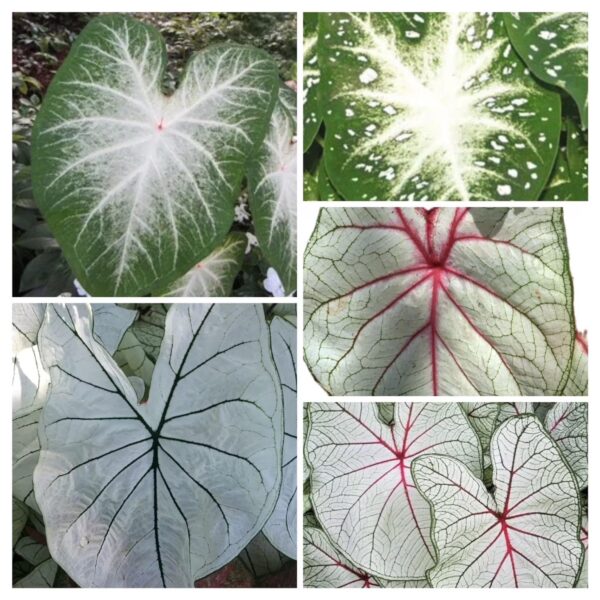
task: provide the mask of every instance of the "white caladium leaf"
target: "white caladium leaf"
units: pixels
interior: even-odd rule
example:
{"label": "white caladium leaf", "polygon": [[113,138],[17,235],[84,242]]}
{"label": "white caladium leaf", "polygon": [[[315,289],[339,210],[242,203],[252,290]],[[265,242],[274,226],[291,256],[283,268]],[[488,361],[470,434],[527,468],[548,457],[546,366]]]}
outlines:
{"label": "white caladium leaf", "polygon": [[255,578],[259,578],[271,574],[278,572],[286,563],[291,562],[289,558],[277,550],[269,541],[265,535],[261,532],[252,540],[240,554],[239,557],[247,569],[252,573]]}
{"label": "white caladium leaf", "polygon": [[[17,325],[13,324],[13,338],[21,338],[25,329],[23,322],[25,315],[32,317],[29,337],[35,340],[36,344],[22,350],[15,355],[13,385],[13,495],[23,501],[31,508],[39,512],[33,491],[33,473],[39,457],[38,425],[40,416],[47,399],[50,385],[50,377],[48,371],[43,367],[37,342],[37,330],[33,336],[37,324],[38,331],[47,305],[14,305],[13,317],[17,319]],[[94,335],[111,354],[115,352],[125,332],[131,325],[136,315],[136,311],[109,304],[99,304],[93,306],[94,323],[93,321]],[[30,306],[38,306],[35,309],[24,308]]]}
{"label": "white caladium leaf", "polygon": [[502,402],[498,403],[498,407],[496,421],[496,426],[503,422],[510,417],[528,414],[533,414],[535,410],[533,402]]}
{"label": "white caladium leaf", "polygon": [[275,316],[270,323],[271,348],[281,385],[284,411],[284,433],[281,489],[274,509],[263,529],[264,534],[272,545],[287,556],[295,559],[297,552],[297,524],[297,453],[296,444],[297,440],[296,337],[296,327],[281,317]]}
{"label": "white caladium leaf", "polygon": [[588,95],[588,13],[562,12],[558,13],[546,12],[524,12],[522,13],[505,13],[504,18],[508,34],[515,49],[531,71],[544,82],[563,88],[577,103],[583,126],[587,128]]}
{"label": "white caladium leaf", "polygon": [[58,566],[49,553],[47,546],[35,540],[28,536],[24,536],[19,540],[14,549],[15,553],[19,555],[34,567],[32,571],[15,583],[13,587],[20,588],[52,588],[58,570]]}
{"label": "white caladium leaf", "polygon": [[131,326],[137,315],[136,311],[109,303],[98,303],[92,305],[93,317],[93,334],[104,347],[111,355],[115,353],[122,340],[125,333]]}
{"label": "white caladium leaf", "polygon": [[274,316],[278,316],[286,320],[296,327],[297,325],[297,312],[295,303],[278,303],[273,306],[272,313]]}
{"label": "white caladium leaf", "polygon": [[588,395],[588,346],[586,334],[577,333],[576,337],[570,374],[563,394],[566,396]]}
{"label": "white caladium leaf", "polygon": [[323,531],[314,527],[304,527],[304,587],[329,588],[363,588],[380,587],[378,581],[367,572],[353,565],[337,551]]}
{"label": "white caladium leaf", "polygon": [[43,513],[50,552],[80,586],[135,587],[187,586],[233,559],[261,529],[274,506],[279,488],[283,437],[282,401],[277,374],[270,352],[269,332],[261,305],[192,305],[176,304],[168,312],[164,336],[147,403],[139,404],[130,382],[91,333],[89,308],[83,305],[51,305],[39,335],[44,361],[52,376],[52,388],[39,429],[42,451],[34,475],[36,497]]}
{"label": "white caladium leaf", "polygon": [[13,546],[17,543],[26,524],[28,519],[28,509],[25,504],[13,496],[12,501],[12,521],[13,525],[12,534],[12,540]]}
{"label": "white caladium leaf", "polygon": [[327,172],[335,188],[348,200],[489,200],[494,199],[537,200],[549,176],[558,150],[560,127],[560,96],[538,85],[510,44],[501,14],[455,13],[345,13],[321,15],[319,26],[319,61],[321,80],[319,91],[325,111],[326,136],[324,145]]}
{"label": "white caladium leaf", "polygon": [[12,351],[14,356],[19,351],[37,344],[37,335],[41,325],[46,305],[42,303],[19,303],[12,306],[12,324],[13,328],[12,339]]}
{"label": "white caladium leaf", "polygon": [[80,283],[91,295],[143,295],[155,288],[162,288],[187,271],[221,242],[233,222],[234,207],[248,156],[263,138],[276,95],[278,80],[276,64],[264,51],[232,45],[216,45],[195,54],[189,61],[178,89],[170,98],[161,93],[167,55],[164,41],[156,29],[123,15],[103,15],[93,19],[78,38],[52,82],[35,122],[32,140],[32,175],[35,199]]}
{"label": "white caladium leaf", "polygon": [[377,403],[379,418],[385,423],[389,425],[393,424],[395,410],[394,403],[390,402]]}
{"label": "white caladium leaf", "polygon": [[488,455],[490,440],[496,426],[497,422],[499,407],[498,403],[482,402],[465,402],[460,404],[465,411],[468,419],[479,438],[481,443],[482,449],[486,456]]}
{"label": "white caladium leaf", "polygon": [[381,422],[375,403],[314,403],[309,406],[310,424],[306,444],[307,460],[311,470],[311,498],[314,511],[322,527],[337,549],[355,565],[373,575],[389,579],[423,579],[427,569],[434,565],[434,551],[429,538],[430,518],[429,506],[414,487],[410,467],[416,457],[433,452],[461,457],[474,473],[481,475],[481,451],[478,438],[458,404],[425,403],[419,404],[397,403],[393,423],[392,427]]}
{"label": "white caladium leaf", "polygon": [[581,489],[586,488],[588,484],[588,408],[586,403],[580,402],[561,402],[555,404],[547,413],[544,422],[546,428],[558,446],[574,473]]}
{"label": "white caladium leaf", "polygon": [[248,172],[249,207],[252,214],[257,238],[260,246],[267,259],[277,272],[281,278],[286,294],[292,293],[296,288],[296,242],[297,234],[296,211],[297,152],[296,129],[296,95],[289,87],[280,87],[279,96],[272,113],[269,129],[261,148],[250,164]]}
{"label": "white caladium leaf", "polygon": [[319,13],[303,13],[303,113],[304,117],[303,138],[303,149],[305,153],[312,143],[318,131],[322,121],[321,110],[319,105],[318,90],[320,78],[320,73],[317,53],[318,29]]}
{"label": "white caladium leaf", "polygon": [[387,580],[380,578],[375,578],[376,580],[382,588],[400,588],[404,589],[413,588],[426,588],[430,587],[426,579],[420,580],[409,581],[397,580]]}
{"label": "white caladium leaf", "polygon": [[583,548],[579,539],[580,513],[579,491],[572,473],[557,447],[538,420],[532,414],[508,419],[494,433],[491,443],[491,454],[494,471],[495,496],[491,495],[463,462],[447,456],[428,455],[415,460],[412,467],[415,482],[421,494],[431,504],[433,515],[432,539],[436,549],[437,562],[428,572],[428,579],[433,587],[573,587],[578,578],[583,558]]}
{"label": "white caladium leaf", "polygon": [[571,283],[564,225],[560,209],[360,209],[323,208],[306,250],[304,262],[305,329],[304,334],[305,360],[314,377],[331,395],[560,395],[567,384],[575,335]]}
{"label": "white caladium leaf", "polygon": [[129,329],[125,334],[114,357],[115,362],[128,377],[135,377],[140,379],[146,388],[149,388],[154,370],[154,363],[146,354],[143,347],[133,332]]}
{"label": "white caladium leaf", "polygon": [[13,356],[12,398],[13,416],[24,416],[39,408],[44,404],[48,389],[49,381],[48,375],[42,366],[37,344],[22,349]]}
{"label": "white caladium leaf", "polygon": [[163,295],[168,296],[203,297],[229,296],[235,279],[241,268],[246,248],[246,238],[244,234],[237,232],[228,235],[223,244],[217,248],[193,267],[190,271],[170,285]]}
{"label": "white caladium leaf", "polygon": [[152,304],[142,308],[138,319],[134,323],[132,329],[133,332],[144,348],[145,351],[156,363],[164,335],[165,323],[167,310],[167,306],[163,304]]}

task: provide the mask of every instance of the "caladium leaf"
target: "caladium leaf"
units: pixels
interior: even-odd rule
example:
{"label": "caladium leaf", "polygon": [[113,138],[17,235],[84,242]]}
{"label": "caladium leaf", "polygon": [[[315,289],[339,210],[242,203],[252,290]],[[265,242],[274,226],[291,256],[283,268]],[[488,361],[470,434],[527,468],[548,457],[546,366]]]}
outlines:
{"label": "caladium leaf", "polygon": [[13,587],[22,588],[52,588],[58,570],[58,566],[51,556],[46,545],[42,544],[28,536],[24,536],[19,541],[13,550],[35,568],[32,571],[15,583]]}
{"label": "caladium leaf", "polygon": [[588,347],[586,334],[582,334],[578,332],[576,337],[571,368],[568,381],[564,391],[564,396],[588,395]]}
{"label": "caladium leaf", "polygon": [[540,199],[545,200],[588,200],[588,136],[587,131],[582,130],[580,122],[576,116],[576,108],[573,103],[566,101],[563,110],[563,123],[559,153],[552,174]]}
{"label": "caladium leaf", "polygon": [[[13,338],[22,339],[22,332],[26,330],[24,320],[28,314],[31,319],[27,335],[37,343],[16,353],[14,363],[13,392],[13,495],[23,501],[31,508],[39,512],[33,491],[33,473],[39,457],[38,425],[40,416],[47,399],[50,383],[50,376],[42,364],[37,339],[46,305],[16,305],[12,315],[17,321],[13,325]],[[137,312],[110,304],[94,304],[93,310],[94,320],[94,335],[111,354],[115,352],[125,332],[130,326]],[[35,309],[24,308],[27,306],[37,306]]]}
{"label": "caladium leaf", "polygon": [[261,148],[251,162],[248,172],[249,207],[252,214],[257,238],[260,246],[267,259],[279,275],[287,295],[296,290],[296,237],[297,233],[296,214],[297,189],[296,94],[286,86],[279,89],[279,96],[272,113],[269,129]]}
{"label": "caladium leaf", "polygon": [[257,535],[239,555],[240,559],[248,570],[256,579],[264,576],[278,572],[290,559],[275,548],[262,532]]}
{"label": "caladium leaf", "polygon": [[379,418],[385,423],[389,425],[393,424],[394,418],[394,411],[395,413],[394,403],[389,402],[377,403]]}
{"label": "caladium leaf", "polygon": [[411,588],[426,588],[430,587],[426,579],[420,580],[409,581],[397,580],[387,580],[380,578],[375,578],[380,587],[385,588],[400,588],[404,589]]}
{"label": "caladium leaf", "polygon": [[318,92],[320,77],[317,52],[318,29],[319,13],[303,13],[303,34],[304,40],[303,57],[303,112],[304,116],[303,139],[303,149],[305,153],[312,143],[320,127],[322,119],[318,96]]}
{"label": "caladium leaf", "polygon": [[142,380],[145,386],[149,388],[154,370],[154,363],[146,354],[143,347],[133,332],[130,330],[125,333],[117,351],[114,356],[114,360],[127,377],[136,377]]}
{"label": "caladium leaf", "polygon": [[577,103],[584,128],[587,128],[588,94],[588,13],[553,12],[524,12],[522,13],[505,13],[504,18],[508,34],[515,49],[531,71],[544,82],[563,88]]}
{"label": "caladium leaf", "polygon": [[37,344],[37,336],[43,317],[46,305],[42,303],[19,303],[12,306],[12,324],[13,328],[12,337],[12,351],[14,356],[19,351]]}
{"label": "caladium leaf", "polygon": [[561,395],[568,378],[575,335],[571,283],[564,225],[560,209],[386,209],[322,209],[305,253],[304,266],[305,329],[304,334],[305,360],[314,377],[332,395]]}
{"label": "caladium leaf", "polygon": [[333,588],[362,588],[381,587],[376,579],[365,571],[350,564],[335,548],[322,530],[312,527],[304,527],[304,587]]}
{"label": "caladium leaf", "polygon": [[587,487],[588,483],[588,411],[587,404],[582,402],[561,402],[555,404],[546,415],[544,423],[551,436],[558,446],[574,473],[581,489]]}
{"label": "caladium leaf", "polygon": [[537,200],[549,176],[556,156],[560,131],[560,96],[539,86],[512,48],[500,14],[452,13],[346,13],[322,15],[319,26],[319,64],[322,78],[319,90],[326,113],[325,157],[327,170],[335,188],[348,200]]}
{"label": "caladium leaf", "polygon": [[540,199],[545,200],[567,200],[580,201],[588,199],[588,149],[587,136],[571,118],[568,118],[564,130],[566,144],[561,145],[555,166],[549,181]]}
{"label": "caladium leaf", "polygon": [[26,524],[28,519],[28,509],[26,505],[15,497],[12,497],[12,521],[13,525],[12,534],[12,540],[13,546],[17,543]]}
{"label": "caladium leaf", "polygon": [[229,296],[231,292],[235,278],[241,269],[247,242],[244,233],[235,232],[228,235],[224,243],[199,262],[183,276],[172,283],[162,295],[169,296],[206,297]]}
{"label": "caladium leaf", "polygon": [[503,402],[498,404],[498,408],[496,422],[496,426],[503,422],[509,418],[515,416],[534,413],[534,404],[531,402]]}
{"label": "caladium leaf", "polygon": [[492,435],[497,424],[499,406],[497,403],[483,402],[466,402],[461,404],[466,414],[469,421],[479,437],[484,455],[489,457],[489,446]]}
{"label": "caladium leaf", "polygon": [[319,200],[318,185],[316,179],[309,173],[304,173],[303,186],[303,196],[304,200],[308,201],[315,200]]}
{"label": "caladium leaf", "polygon": [[329,201],[342,200],[333,186],[327,173],[324,159],[319,164],[317,175],[318,179],[317,183],[318,187],[319,199],[323,201]]}
{"label": "caladium leaf", "polygon": [[42,450],[34,475],[36,497],[43,513],[50,552],[80,586],[187,586],[233,559],[261,529],[274,506],[279,491],[283,434],[281,395],[269,345],[269,332],[260,305],[176,305],[168,311],[164,336],[147,403],[139,404],[130,382],[91,333],[89,308],[82,305],[51,305],[39,335],[44,361],[52,376],[52,390],[44,411],[40,431]]}
{"label": "caladium leaf", "polygon": [[164,335],[165,323],[167,308],[165,304],[151,304],[150,306],[146,306],[141,310],[140,315],[133,325],[132,330],[135,335],[142,345],[147,353],[156,363]]}
{"label": "caladium leaf", "polygon": [[447,456],[427,455],[413,461],[412,472],[418,489],[431,505],[433,516],[432,537],[437,557],[436,565],[427,574],[432,587],[573,587],[577,580],[583,558],[583,548],[579,539],[580,511],[579,492],[573,475],[557,447],[538,420],[532,414],[508,419],[494,433],[491,443],[491,454],[494,471],[495,496],[491,495],[463,462]]}
{"label": "caladium leaf", "polygon": [[481,451],[479,441],[458,404],[425,403],[421,404],[396,403],[393,426],[388,426],[379,419],[376,405],[372,403],[314,403],[310,405],[310,424],[306,444],[308,461],[311,471],[311,500],[317,518],[334,545],[351,563],[373,575],[389,579],[424,579],[426,570],[434,565],[434,551],[429,539],[430,517],[427,504],[414,487],[410,470],[412,462],[418,456],[433,452],[461,457],[473,472],[481,475]]}
{"label": "caladium leaf", "polygon": [[270,326],[272,352],[281,384],[284,413],[284,433],[281,489],[274,509],[263,529],[264,534],[271,544],[281,552],[294,559],[296,558],[297,482],[297,466],[296,455],[297,427],[296,352],[296,327],[281,317],[276,316],[272,320]]}
{"label": "caladium leaf", "polygon": [[169,99],[160,92],[166,61],[166,47],[157,29],[122,15],[103,15],[92,20],[79,37],[51,83],[35,123],[32,140],[32,174],[35,199],[80,283],[90,294],[139,296],[167,284],[183,274],[221,242],[233,221],[234,207],[248,156],[263,138],[276,94],[278,80],[276,63],[263,51],[239,46],[215,45],[196,54],[189,61],[178,89]]}

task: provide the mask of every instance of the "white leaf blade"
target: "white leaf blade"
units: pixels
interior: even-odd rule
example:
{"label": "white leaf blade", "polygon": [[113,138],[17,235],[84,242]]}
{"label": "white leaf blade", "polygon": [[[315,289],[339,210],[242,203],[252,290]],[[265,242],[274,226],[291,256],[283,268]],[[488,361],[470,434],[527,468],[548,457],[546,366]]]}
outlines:
{"label": "white leaf blade", "polygon": [[494,469],[495,499],[461,461],[454,458],[431,455],[420,458],[413,464],[413,474],[418,488],[432,506],[434,523],[432,533],[438,558],[435,566],[428,573],[428,578],[434,587],[573,587],[579,574],[583,553],[579,537],[580,515],[579,493],[572,474],[555,445],[533,415],[508,418],[494,433],[491,443],[491,456]]}
{"label": "white leaf blade", "polygon": [[481,473],[481,451],[479,442],[460,407],[455,404],[396,404],[394,423],[391,428],[379,419],[376,406],[370,403],[314,403],[309,407],[310,423],[305,454],[311,471],[311,502],[319,522],[337,549],[355,565],[373,575],[387,579],[423,580],[427,569],[434,565],[434,552],[429,539],[430,518],[428,505],[415,489],[410,470],[412,462],[418,456],[432,452],[439,452],[451,455],[462,454],[474,472]]}
{"label": "white leaf blade", "polygon": [[304,322],[306,363],[317,380],[331,395],[560,395],[567,382],[575,336],[571,280],[568,274],[565,232],[560,209],[524,209],[518,212],[508,209],[322,209],[305,254],[305,317]]}
{"label": "white leaf blade", "polygon": [[558,402],[547,413],[544,422],[546,428],[561,451],[567,462],[573,470],[581,489],[587,488],[588,482],[588,408],[586,403],[580,402]]}
{"label": "white leaf blade", "polygon": [[296,448],[297,433],[296,352],[296,327],[283,318],[276,315],[272,320],[270,326],[272,351],[282,387],[284,414],[284,436],[282,462],[283,471],[280,492],[274,509],[262,531],[271,544],[281,552],[291,558],[296,560],[297,549],[296,538],[297,502],[297,471]]}
{"label": "white leaf blade", "polygon": [[[45,409],[41,457],[34,475],[37,498],[45,518],[50,549],[80,586],[187,586],[232,559],[262,527],[276,500],[282,431],[281,402],[268,346],[268,332],[260,307],[227,305],[218,308],[201,305],[176,305],[168,312],[165,337],[155,369],[148,403],[139,406],[131,384],[86,327],[85,307],[73,305],[69,308],[57,308],[45,326],[45,356],[53,377],[53,388],[62,390],[60,400],[51,396]],[[65,485],[80,491],[78,495],[69,495],[69,503],[57,502]],[[72,360],[78,363],[81,382],[72,376]],[[92,396],[97,399],[92,415],[88,409]],[[85,389],[86,403],[82,403],[79,389]]]}
{"label": "white leaf blade", "polygon": [[366,572],[350,564],[334,547],[323,531],[314,527],[304,527],[304,586],[310,588],[314,587],[323,588],[362,588],[379,587],[378,582]]}

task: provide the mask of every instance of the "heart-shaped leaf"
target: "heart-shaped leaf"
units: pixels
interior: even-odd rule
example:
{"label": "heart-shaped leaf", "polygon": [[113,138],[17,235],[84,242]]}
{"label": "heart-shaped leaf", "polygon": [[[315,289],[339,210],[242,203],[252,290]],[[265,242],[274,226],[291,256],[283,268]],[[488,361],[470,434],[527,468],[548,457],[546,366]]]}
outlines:
{"label": "heart-shaped leaf", "polygon": [[545,82],[562,88],[576,101],[584,128],[587,128],[588,94],[588,13],[556,12],[524,12],[522,13],[505,13],[504,18],[508,34],[513,45],[523,60],[535,75]]}
{"label": "heart-shaped leaf", "polygon": [[412,462],[416,457],[433,452],[461,457],[476,474],[481,474],[481,451],[479,441],[460,406],[454,403],[395,404],[394,425],[386,425],[379,418],[376,405],[372,403],[312,403],[309,408],[310,425],[306,443],[306,458],[311,470],[311,499],[313,508],[320,524],[337,549],[353,564],[372,575],[388,579],[423,580],[426,572],[434,563],[434,551],[429,538],[430,520],[429,507],[414,486],[410,469]]}
{"label": "heart-shaped leaf", "polygon": [[322,209],[306,251],[304,280],[305,316],[304,346],[307,365],[319,383],[332,395],[560,395],[568,379],[575,336],[571,281],[563,220],[560,209],[359,209]]}
{"label": "heart-shaped leaf", "polygon": [[189,586],[234,558],[261,529],[275,505],[280,482],[283,419],[279,383],[270,352],[269,334],[261,305],[173,305],[167,314],[165,334],[154,372],[148,401],[140,405],[129,381],[91,332],[89,309],[83,305],[51,305],[39,335],[44,361],[52,376],[52,390],[45,408],[40,433],[42,451],[34,475],[36,497],[43,513],[50,552],[80,586],[154,587]]}
{"label": "heart-shaped leaf", "polygon": [[579,492],[573,475],[555,444],[533,414],[508,419],[494,433],[491,443],[491,455],[494,472],[495,495],[491,495],[463,462],[447,456],[429,455],[413,461],[412,472],[418,489],[431,505],[433,514],[432,536],[437,558],[435,566],[428,571],[428,579],[434,587],[573,587],[577,580],[583,559],[583,548],[579,539],[580,515]]}
{"label": "heart-shaped leaf", "polygon": [[79,281],[90,294],[139,296],[172,282],[221,243],[233,220],[234,206],[248,157],[263,138],[277,92],[277,65],[263,51],[239,46],[215,45],[191,57],[177,91],[169,98],[160,92],[166,63],[165,43],[156,29],[122,15],[105,15],[95,18],[82,32],[53,80],[35,122],[32,140],[33,185],[36,201]]}
{"label": "heart-shaped leaf", "polygon": [[297,234],[296,213],[297,148],[296,135],[296,94],[286,87],[282,87],[279,92],[279,97],[272,114],[269,129],[261,148],[250,164],[248,172],[249,204],[259,245],[268,260],[278,273],[288,295],[296,290],[296,238]]}
{"label": "heart-shaped leaf", "polygon": [[321,15],[319,26],[320,92],[327,134],[324,145],[327,171],[335,187],[348,200],[537,200],[549,177],[558,147],[561,121],[559,95],[539,86],[512,48],[500,13],[345,13]]}

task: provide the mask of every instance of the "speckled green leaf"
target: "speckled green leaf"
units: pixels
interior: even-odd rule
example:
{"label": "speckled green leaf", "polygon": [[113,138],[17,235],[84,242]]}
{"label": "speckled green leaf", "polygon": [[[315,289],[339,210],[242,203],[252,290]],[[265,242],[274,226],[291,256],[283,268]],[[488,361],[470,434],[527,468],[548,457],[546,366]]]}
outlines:
{"label": "speckled green leaf", "polygon": [[304,124],[303,133],[303,143],[304,151],[306,151],[313,141],[319,129],[322,120],[320,108],[317,95],[320,76],[317,54],[317,40],[318,22],[319,18],[317,13],[304,13],[303,18],[304,24],[303,28],[304,34],[303,99]]}
{"label": "speckled green leaf", "polygon": [[327,170],[334,186],[347,200],[537,200],[548,178],[556,156],[560,129],[560,102],[558,94],[545,90],[535,81],[510,45],[501,15],[485,13],[390,13],[323,14],[319,29],[320,91],[326,126],[325,153]]}
{"label": "speckled green leaf", "polygon": [[304,173],[303,180],[303,192],[304,200],[318,200],[319,198],[317,182],[314,176],[308,173]]}
{"label": "speckled green leaf", "polygon": [[577,103],[584,128],[587,128],[588,94],[588,13],[571,13],[533,12],[531,13],[508,13],[504,17],[508,33],[513,45],[532,72],[544,82],[560,87],[566,91]]}
{"label": "speckled green leaf", "polygon": [[581,130],[577,123],[569,117],[565,122],[564,133],[566,143],[561,146],[551,177],[541,197],[542,200],[566,200],[583,201],[588,200],[588,151],[587,134]]}
{"label": "speckled green leaf", "polygon": [[325,161],[321,160],[318,168],[317,177],[317,182],[319,195],[319,199],[323,201],[331,201],[342,200],[333,186],[326,170]]}

